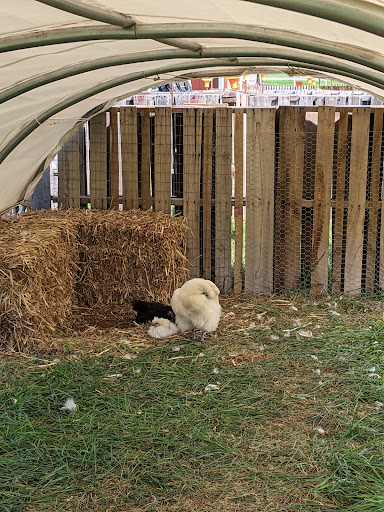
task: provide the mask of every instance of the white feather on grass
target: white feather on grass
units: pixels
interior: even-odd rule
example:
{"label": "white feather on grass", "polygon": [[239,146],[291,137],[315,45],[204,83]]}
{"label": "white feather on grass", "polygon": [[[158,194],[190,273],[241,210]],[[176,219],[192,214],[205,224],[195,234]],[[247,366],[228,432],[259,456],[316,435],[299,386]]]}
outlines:
{"label": "white feather on grass", "polygon": [[219,385],[215,384],[209,384],[205,387],[204,391],[207,392],[214,390],[220,390]]}
{"label": "white feather on grass", "polygon": [[63,410],[71,412],[75,411],[77,408],[78,407],[73,398],[68,398],[65,402],[63,406],[62,405],[61,410]]}
{"label": "white feather on grass", "polygon": [[123,354],[122,358],[127,360],[131,360],[137,358],[137,355],[129,353],[128,353],[124,355]]}
{"label": "white feather on grass", "polygon": [[154,317],[154,318],[148,331],[148,335],[156,339],[161,339],[175,334],[178,332],[178,328],[174,323],[167,319],[163,318]]}

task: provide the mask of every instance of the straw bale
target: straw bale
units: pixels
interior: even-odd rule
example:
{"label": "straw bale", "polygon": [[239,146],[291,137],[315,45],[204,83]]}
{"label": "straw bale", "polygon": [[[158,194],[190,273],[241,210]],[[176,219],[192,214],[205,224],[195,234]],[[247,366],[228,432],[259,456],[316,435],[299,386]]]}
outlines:
{"label": "straw bale", "polygon": [[89,210],[78,218],[78,238],[81,244],[79,265],[81,269],[80,278],[76,286],[79,303],[91,307],[98,304],[121,304],[138,300],[169,303],[174,290],[184,283],[188,275],[187,260],[185,253],[185,234],[187,229],[184,219],[172,217],[162,212],[142,211],[143,210],[113,211]]}
{"label": "straw bale", "polygon": [[184,219],[172,217],[162,212],[133,210],[127,211],[107,211],[74,209],[55,212],[31,212],[16,218],[3,219],[0,223],[0,341],[22,350],[31,340],[49,335],[60,326],[82,328],[90,325],[109,326],[126,325],[134,319],[135,315],[131,303],[138,300],[168,303],[174,290],[182,285],[188,277],[187,260],[185,253],[185,234],[187,229]]}
{"label": "straw bale", "polygon": [[20,349],[31,339],[52,333],[70,315],[74,298],[74,286],[77,270],[78,251],[73,226],[68,218],[65,223],[61,217],[50,212],[32,212],[17,218],[3,219],[0,223],[0,340]]}

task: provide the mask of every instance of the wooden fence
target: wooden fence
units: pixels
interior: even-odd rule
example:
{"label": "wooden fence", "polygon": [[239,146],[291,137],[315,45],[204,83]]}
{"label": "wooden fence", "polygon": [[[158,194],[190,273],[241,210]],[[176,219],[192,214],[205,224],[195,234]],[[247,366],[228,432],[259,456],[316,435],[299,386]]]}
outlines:
{"label": "wooden fence", "polygon": [[62,208],[82,206],[97,208],[151,208],[185,216],[191,229],[187,241],[187,252],[192,265],[191,276],[213,279],[222,290],[261,292],[308,289],[313,293],[328,292],[356,294],[381,290],[384,286],[384,223],[382,217],[383,161],[383,109],[366,107],[345,108],[325,107],[312,108],[296,107],[234,109],[230,108],[154,108],[120,107],[96,116],[62,148],[58,157],[58,203]]}

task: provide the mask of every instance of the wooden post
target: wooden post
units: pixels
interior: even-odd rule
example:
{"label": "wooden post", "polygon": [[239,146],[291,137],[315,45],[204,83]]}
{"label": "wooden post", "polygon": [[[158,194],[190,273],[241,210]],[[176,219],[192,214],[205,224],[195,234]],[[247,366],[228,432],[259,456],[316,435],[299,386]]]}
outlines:
{"label": "wooden post", "polygon": [[[316,112],[310,113],[306,112],[305,131],[305,143],[304,163],[303,182],[303,201],[307,200],[314,201],[315,189],[316,148],[318,113]],[[312,261],[312,244],[313,222],[313,206],[306,206],[302,208],[301,235],[301,259],[300,270],[301,286],[305,289],[310,289],[311,283]]]}
{"label": "wooden post", "polygon": [[91,204],[92,208],[103,209],[107,209],[108,205],[107,200],[107,147],[106,124],[106,114],[104,112],[92,118],[89,123],[90,135],[90,182]]}
{"label": "wooden post", "polygon": [[345,280],[344,291],[352,295],[360,294],[361,290],[362,266],[365,211],[367,176],[368,149],[370,118],[370,108],[353,108],[352,123],[352,132],[350,165],[349,188],[348,206],[345,273]]}
{"label": "wooden post", "polygon": [[235,233],[235,247],[234,270],[234,293],[240,293],[242,289],[242,275],[243,253],[243,198],[244,194],[243,189],[243,176],[244,170],[243,153],[244,149],[243,145],[244,135],[244,129],[243,122],[244,114],[242,109],[235,111],[234,144],[235,178],[235,204],[234,211]]}
{"label": "wooden post", "polygon": [[274,169],[275,137],[275,109],[257,109],[247,110],[247,156],[246,161],[247,165],[246,202],[246,257],[245,288],[250,291],[259,293],[264,292],[271,292],[273,288],[273,237],[274,215]]}
{"label": "wooden post", "polygon": [[124,210],[138,208],[138,155],[137,132],[137,107],[121,107],[120,112],[121,140],[122,177],[122,201]]}
{"label": "wooden post", "polygon": [[187,233],[187,256],[192,266],[190,273],[191,278],[200,276],[200,228],[200,181],[201,159],[202,125],[202,109],[183,109],[183,116],[183,211],[190,229]]}
{"label": "wooden post", "polygon": [[343,264],[342,258],[344,241],[343,239],[345,203],[345,191],[346,169],[346,164],[348,145],[348,110],[341,110],[340,115],[337,142],[337,168],[335,210],[333,232],[332,270],[332,291],[335,293],[341,293],[341,279]]}
{"label": "wooden post", "polygon": [[334,131],[335,127],[335,107],[319,107],[318,112],[318,121],[316,151],[315,179],[313,219],[312,244],[312,263],[311,286],[311,293],[323,293],[327,292],[328,286],[328,269],[329,237],[333,168]]}
{"label": "wooden post", "polygon": [[275,291],[281,291],[285,288],[292,290],[298,289],[300,275],[300,244],[303,178],[305,136],[305,108],[299,107],[280,107],[279,138],[279,155],[276,185],[275,233],[274,280]]}
{"label": "wooden post", "polygon": [[62,208],[75,208],[80,206],[80,156],[79,146],[80,136],[79,132],[75,132],[72,136],[62,148],[58,155],[58,205]]}
{"label": "wooden post", "polygon": [[379,285],[382,291],[383,289],[384,291],[384,209],[383,205],[384,201],[382,201],[381,212],[381,219],[380,240],[380,251],[379,272]]}
{"label": "wooden post", "polygon": [[212,197],[212,168],[213,148],[212,144],[213,128],[213,110],[211,108],[203,110],[204,120],[204,144],[203,167],[203,277],[206,279],[211,279],[211,219]]}
{"label": "wooden post", "polygon": [[[374,113],[373,139],[372,150],[372,159],[371,168],[369,212],[367,248],[366,271],[366,292],[374,292],[375,284],[375,275],[377,247],[377,235],[379,207],[380,185],[381,160],[383,128],[383,114],[384,110],[377,108]],[[382,245],[381,250],[383,251]]]}
{"label": "wooden post", "polygon": [[109,141],[110,147],[110,192],[111,196],[110,203],[110,209],[119,209],[119,141],[118,134],[119,130],[118,121],[118,115],[119,109],[115,107],[110,109],[110,137]]}
{"label": "wooden post", "polygon": [[171,209],[171,142],[172,116],[170,107],[159,107],[155,109],[155,211],[161,210],[170,215]]}
{"label": "wooden post", "polygon": [[231,203],[232,187],[231,165],[232,147],[231,141],[232,119],[232,115],[231,110],[224,108],[218,108],[216,112],[216,143],[215,160],[216,164],[215,171],[215,281],[217,286],[224,291],[228,291],[232,286],[231,263],[231,219],[232,207]]}
{"label": "wooden post", "polygon": [[141,199],[142,209],[150,209],[151,205],[151,150],[150,127],[150,113],[149,109],[144,109],[141,111],[142,115],[141,122],[142,152],[141,179]]}

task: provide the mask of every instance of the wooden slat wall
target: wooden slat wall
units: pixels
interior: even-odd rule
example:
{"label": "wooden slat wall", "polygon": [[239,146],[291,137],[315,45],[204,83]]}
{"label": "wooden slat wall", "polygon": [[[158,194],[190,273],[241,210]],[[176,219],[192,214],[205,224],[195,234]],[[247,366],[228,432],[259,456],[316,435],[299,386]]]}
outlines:
{"label": "wooden slat wall", "polygon": [[312,260],[311,293],[323,293],[327,292],[328,286],[328,268],[329,234],[331,204],[333,168],[333,154],[335,119],[335,107],[319,107],[318,114],[318,120],[316,150],[315,179],[312,240]]}
{"label": "wooden slat wall", "polygon": [[[182,208],[191,229],[187,242],[188,256],[192,263],[191,276],[213,279],[222,290],[231,290],[233,261],[234,290],[238,293],[242,288],[254,292],[280,292],[286,289],[297,290],[300,285],[300,272],[311,275],[311,293],[328,292],[328,262],[330,215],[333,208],[332,271],[332,291],[359,294],[362,289],[372,293],[378,284],[384,287],[384,217],[382,213],[382,172],[381,167],[383,116],[384,109],[358,108],[351,109],[319,108],[316,140],[305,135],[305,118],[307,110],[302,107],[279,107],[278,145],[275,145],[275,109],[184,108],[176,110],[183,115],[183,147],[179,153],[183,167],[183,198],[171,198],[172,134],[172,108],[138,109],[134,106],[110,109],[109,139],[107,139],[106,114],[101,114],[90,120],[90,199],[86,195],[86,179],[83,131],[73,136],[58,155],[59,205],[67,209],[89,202],[93,208],[135,208],[139,206],[170,212],[172,203]],[[138,151],[138,114],[142,138],[141,171],[142,198],[139,197]],[[245,283],[243,283],[243,237],[244,205],[246,209],[245,253]],[[334,146],[335,111],[340,111],[336,146]],[[244,149],[246,153],[246,201],[243,205],[244,181]],[[231,221],[233,211],[235,221],[233,254],[231,244]],[[155,145],[154,158],[151,165],[151,133],[153,129]],[[109,172],[111,198],[107,197],[107,168]],[[234,164],[234,189],[232,189],[232,164]],[[119,197],[119,183],[122,183],[122,197]],[[107,140],[109,145],[109,168],[107,158]],[[331,198],[333,178],[335,197]],[[370,121],[374,129],[369,136]],[[352,117],[352,132],[348,123]],[[244,121],[247,135],[244,140]]]}
{"label": "wooden slat wall", "polygon": [[141,189],[142,193],[141,202],[142,209],[149,209],[151,206],[151,151],[150,128],[150,113],[149,109],[140,110],[142,115],[141,124],[142,150],[141,173]]}
{"label": "wooden slat wall", "polygon": [[368,227],[366,273],[366,292],[373,292],[375,287],[375,273],[377,249],[377,236],[379,207],[380,185],[381,157],[382,149],[383,109],[375,109],[374,116],[374,121],[372,139],[372,159],[371,168],[370,191],[370,203]]}
{"label": "wooden slat wall", "polygon": [[213,150],[213,109],[210,108],[203,111],[204,128],[203,167],[203,174],[202,178],[203,182],[203,248],[203,277],[206,279],[211,279],[211,259],[212,255],[211,238],[211,224],[212,194],[212,172]]}
{"label": "wooden slat wall", "polygon": [[191,230],[187,232],[187,256],[192,266],[190,273],[191,277],[200,277],[200,245],[199,241],[200,235],[200,179],[201,157],[202,117],[202,109],[184,109],[183,114],[183,213],[187,220],[188,226]]}
{"label": "wooden slat wall", "polygon": [[351,146],[348,205],[347,228],[346,250],[345,263],[345,276],[344,291],[352,295],[359,294],[361,290],[362,266],[365,211],[367,176],[368,146],[369,138],[370,108],[354,108],[352,116],[352,135]]}
{"label": "wooden slat wall", "polygon": [[60,208],[75,208],[80,206],[80,160],[81,156],[79,151],[81,146],[80,142],[81,134],[80,132],[76,132],[68,141],[58,154],[58,203]]}
{"label": "wooden slat wall", "polygon": [[110,202],[110,209],[119,209],[119,124],[118,115],[119,109],[115,107],[110,109],[110,134],[109,138],[110,152],[110,191],[111,195]]}
{"label": "wooden slat wall", "polygon": [[107,147],[106,124],[106,113],[101,113],[91,119],[89,123],[90,137],[90,188],[91,204],[92,208],[103,209],[108,209],[107,192]]}
{"label": "wooden slat wall", "polygon": [[332,291],[336,293],[340,293],[342,288],[342,282],[341,282],[343,262],[342,258],[343,252],[343,234],[345,203],[345,192],[346,170],[347,160],[348,138],[348,110],[341,110],[340,115],[337,142],[337,168],[336,191],[334,214],[333,239],[332,270]]}
{"label": "wooden slat wall", "polygon": [[299,107],[281,107],[279,123],[279,150],[276,186],[275,239],[274,270],[275,290],[281,292],[284,288],[293,290],[298,288],[300,279],[300,235],[301,225],[304,153],[305,108]]}
{"label": "wooden slat wall", "polygon": [[[242,276],[243,254],[243,194],[243,184],[244,160],[243,156],[244,148],[244,115],[243,110],[237,110],[235,113],[234,136],[234,154],[235,176],[235,202],[234,213],[235,235],[234,273],[234,293],[240,293],[242,289]],[[251,114],[248,111],[248,116]]]}
{"label": "wooden slat wall", "polygon": [[231,218],[232,208],[231,201],[232,189],[231,166],[232,145],[231,143],[232,121],[232,111],[223,107],[216,110],[216,141],[215,164],[215,283],[222,291],[228,291],[232,286],[231,263]]}
{"label": "wooden slat wall", "polygon": [[126,210],[134,208],[138,208],[138,165],[137,132],[137,107],[126,107],[120,110],[121,147],[122,175],[122,199],[123,209]]}
{"label": "wooden slat wall", "polygon": [[171,108],[167,107],[160,107],[155,109],[155,211],[161,210],[167,213],[171,213]]}
{"label": "wooden slat wall", "polygon": [[273,237],[274,215],[274,167],[275,113],[274,109],[263,109],[253,109],[247,112],[247,145],[246,200],[246,245],[245,268],[245,289],[254,292],[273,292]]}

